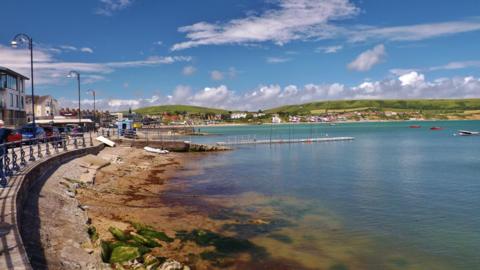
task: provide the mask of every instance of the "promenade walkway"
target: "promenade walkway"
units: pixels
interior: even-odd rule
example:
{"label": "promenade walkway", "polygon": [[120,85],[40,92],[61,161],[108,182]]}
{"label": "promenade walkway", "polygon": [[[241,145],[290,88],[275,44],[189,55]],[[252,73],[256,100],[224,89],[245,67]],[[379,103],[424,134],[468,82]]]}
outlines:
{"label": "promenade walkway", "polygon": [[[81,139],[77,139],[76,144],[72,138],[67,140],[64,147],[52,147],[50,142],[48,149],[45,143],[40,143],[40,147],[21,146],[23,149],[19,148],[6,150],[3,148],[4,155],[0,156],[1,167],[2,171],[2,187],[0,187],[0,270],[21,269],[32,269],[20,235],[21,221],[19,218],[19,214],[22,210],[24,199],[28,194],[29,187],[38,181],[49,175],[58,165],[64,162],[83,155],[94,152],[98,152],[102,146],[94,140],[90,141],[89,135],[85,135],[85,142]],[[30,160],[30,150],[35,161]]]}

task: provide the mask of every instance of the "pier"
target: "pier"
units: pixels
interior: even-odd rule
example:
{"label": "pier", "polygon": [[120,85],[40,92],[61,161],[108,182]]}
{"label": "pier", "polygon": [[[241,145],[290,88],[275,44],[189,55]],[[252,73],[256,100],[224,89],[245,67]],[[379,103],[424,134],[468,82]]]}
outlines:
{"label": "pier", "polygon": [[251,138],[239,137],[237,138],[230,139],[224,142],[218,142],[215,144],[224,146],[231,145],[238,145],[261,144],[276,144],[299,143],[310,143],[340,141],[349,141],[354,140],[354,137],[330,137],[308,138],[286,139],[264,139],[258,140],[255,138]]}

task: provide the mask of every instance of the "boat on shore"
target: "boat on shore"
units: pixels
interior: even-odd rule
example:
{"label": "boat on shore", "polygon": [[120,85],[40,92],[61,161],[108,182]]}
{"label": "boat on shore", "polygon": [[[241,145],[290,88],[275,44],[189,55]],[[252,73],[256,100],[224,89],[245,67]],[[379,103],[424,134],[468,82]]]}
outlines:
{"label": "boat on shore", "polygon": [[475,131],[459,130],[457,134],[460,136],[476,136],[480,135],[480,132],[476,131]]}

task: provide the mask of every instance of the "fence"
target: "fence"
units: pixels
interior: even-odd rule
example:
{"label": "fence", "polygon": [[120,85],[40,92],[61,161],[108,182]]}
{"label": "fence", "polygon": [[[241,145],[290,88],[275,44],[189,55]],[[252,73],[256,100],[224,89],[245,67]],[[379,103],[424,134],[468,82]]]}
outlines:
{"label": "fence", "polygon": [[92,131],[88,133],[74,134],[67,134],[53,137],[32,139],[11,142],[0,144],[0,186],[5,187],[9,184],[8,181],[12,176],[30,163],[50,156],[58,153],[61,151],[65,151],[87,147],[87,142],[89,146],[93,146],[93,136]]}

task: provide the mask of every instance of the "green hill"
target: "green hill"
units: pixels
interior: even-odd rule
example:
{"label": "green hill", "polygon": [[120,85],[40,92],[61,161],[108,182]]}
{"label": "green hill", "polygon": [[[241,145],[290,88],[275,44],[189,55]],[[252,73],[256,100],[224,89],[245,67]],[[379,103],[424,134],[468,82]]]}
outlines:
{"label": "green hill", "polygon": [[403,100],[347,100],[327,101],[307,103],[298,105],[291,105],[283,106],[266,110],[267,113],[278,113],[301,114],[318,114],[328,112],[344,112],[356,110],[360,111],[372,109],[387,111],[419,111],[442,112],[459,112],[475,110],[480,110],[480,99],[430,99],[414,100],[407,99]]}
{"label": "green hill", "polygon": [[154,106],[141,108],[133,110],[135,112],[144,115],[157,115],[165,113],[165,112],[175,114],[180,114],[184,113],[189,114],[224,114],[228,113],[228,111],[221,109],[210,108],[197,106],[181,105],[162,105],[158,106]]}

